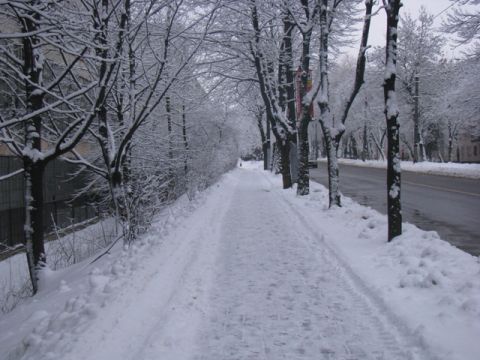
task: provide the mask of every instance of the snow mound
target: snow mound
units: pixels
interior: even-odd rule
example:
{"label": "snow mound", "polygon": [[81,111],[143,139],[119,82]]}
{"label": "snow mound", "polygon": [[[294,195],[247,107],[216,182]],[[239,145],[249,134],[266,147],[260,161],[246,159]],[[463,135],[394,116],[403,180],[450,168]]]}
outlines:
{"label": "snow mound", "polygon": [[390,243],[385,249],[384,258],[397,264],[399,272],[398,287],[403,288],[437,288],[443,293],[438,300],[438,305],[448,305],[458,311],[463,311],[480,321],[480,263],[479,258],[470,255],[441,240],[436,232],[428,232],[422,231],[412,226],[408,226],[403,234]]}
{"label": "snow mound", "polygon": [[[445,163],[427,162],[429,161],[415,163],[408,161],[402,161],[401,166],[402,170],[427,174],[444,175],[475,179],[480,179],[480,164],[466,163]],[[386,168],[387,164],[386,161],[370,160],[363,161],[352,159],[337,159],[340,164],[350,165],[362,167]],[[318,161],[326,162],[326,159],[321,159]]]}

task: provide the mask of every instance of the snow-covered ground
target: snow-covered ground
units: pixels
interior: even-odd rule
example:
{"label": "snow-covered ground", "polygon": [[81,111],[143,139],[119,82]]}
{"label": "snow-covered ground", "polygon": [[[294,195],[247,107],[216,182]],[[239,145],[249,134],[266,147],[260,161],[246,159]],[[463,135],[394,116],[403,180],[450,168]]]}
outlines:
{"label": "snow-covered ground", "polygon": [[[416,163],[409,161],[402,161],[401,164],[402,170],[428,174],[445,175],[457,177],[461,177],[475,179],[480,179],[480,164],[466,163],[446,163],[428,162],[428,161]],[[363,160],[347,159],[342,158],[338,160],[340,164],[351,165],[363,167],[386,168],[387,164],[386,161],[371,160],[361,161]],[[322,162],[326,162],[326,159],[318,159]]]}
{"label": "snow-covered ground", "polygon": [[51,273],[39,294],[0,318],[0,357],[7,359],[202,359],[206,360],[251,359],[429,359],[461,360],[478,359],[480,350],[480,260],[461,251],[438,238],[436,233],[422,231],[411,225],[405,225],[405,234],[390,244],[386,243],[386,216],[345,199],[345,207],[327,210],[328,199],[325,188],[314,183],[309,196],[298,198],[293,190],[281,190],[281,179],[260,169],[259,163],[243,163],[241,167],[225,175],[222,180],[192,201],[183,198],[171,209],[161,214],[149,233],[128,250],[118,246],[111,253],[92,264],[88,261]]}
{"label": "snow-covered ground", "polygon": [[[115,224],[112,218],[102,220],[71,233],[64,235],[63,231],[57,232],[58,239],[47,242],[45,248],[50,268],[54,270],[58,270],[79,262],[95,254],[116,238]],[[14,308],[19,301],[31,295],[31,289],[25,253],[19,253],[0,262],[0,313],[7,312]]]}

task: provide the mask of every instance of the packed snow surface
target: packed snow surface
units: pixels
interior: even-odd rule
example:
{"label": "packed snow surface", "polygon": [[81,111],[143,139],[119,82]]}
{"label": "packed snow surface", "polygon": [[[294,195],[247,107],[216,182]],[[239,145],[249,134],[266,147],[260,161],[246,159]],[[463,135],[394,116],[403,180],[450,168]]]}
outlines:
{"label": "packed snow surface", "polygon": [[[480,164],[468,163],[445,163],[429,162],[427,161],[414,163],[410,161],[401,161],[401,169],[407,171],[429,174],[444,175],[475,179],[480,179]],[[369,160],[364,161],[352,159],[342,159],[344,158],[338,160],[339,164],[351,165],[363,167],[383,168],[387,167],[387,161]],[[319,161],[328,161],[325,159],[319,159]]]}
{"label": "packed snow surface", "polygon": [[243,163],[241,167],[225,175],[222,180],[193,201],[184,198],[161,215],[148,234],[130,248],[118,248],[92,264],[88,261],[48,275],[39,294],[0,319],[0,358],[5,359],[160,359],[164,360],[297,359],[416,359],[475,360],[480,352],[480,266],[478,259],[459,250],[439,239],[436,233],[422,231],[407,223],[404,236],[386,244],[386,220],[383,215],[345,199],[345,207],[327,210],[328,194],[322,185],[312,184],[310,196],[296,197],[294,189],[282,190],[280,178],[260,169],[258,163]]}

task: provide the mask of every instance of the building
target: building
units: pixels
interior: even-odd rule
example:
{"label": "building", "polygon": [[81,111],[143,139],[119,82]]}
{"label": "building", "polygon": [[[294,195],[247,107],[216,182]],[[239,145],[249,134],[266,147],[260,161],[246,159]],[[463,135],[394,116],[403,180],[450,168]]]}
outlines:
{"label": "building", "polygon": [[463,134],[459,137],[457,146],[456,161],[464,163],[480,163],[480,136],[476,136],[469,134]]}

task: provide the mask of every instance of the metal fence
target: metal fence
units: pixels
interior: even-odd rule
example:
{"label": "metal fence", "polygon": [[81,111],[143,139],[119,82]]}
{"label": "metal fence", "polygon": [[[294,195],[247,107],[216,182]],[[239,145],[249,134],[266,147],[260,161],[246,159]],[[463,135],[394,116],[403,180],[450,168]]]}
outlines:
{"label": "metal fence", "polygon": [[[76,170],[76,166],[61,160],[54,160],[48,164],[45,170],[44,181],[44,231],[47,233],[52,231],[55,225],[61,228],[87,220],[96,216],[97,209],[88,203],[88,199],[83,197],[72,200],[76,192],[86,184],[86,179],[82,176],[71,177]],[[0,182],[0,242],[10,246],[25,242],[23,229],[25,216],[24,201],[24,183],[22,174]],[[0,156],[0,176],[10,173],[21,168],[22,164],[20,159],[8,156]]]}

